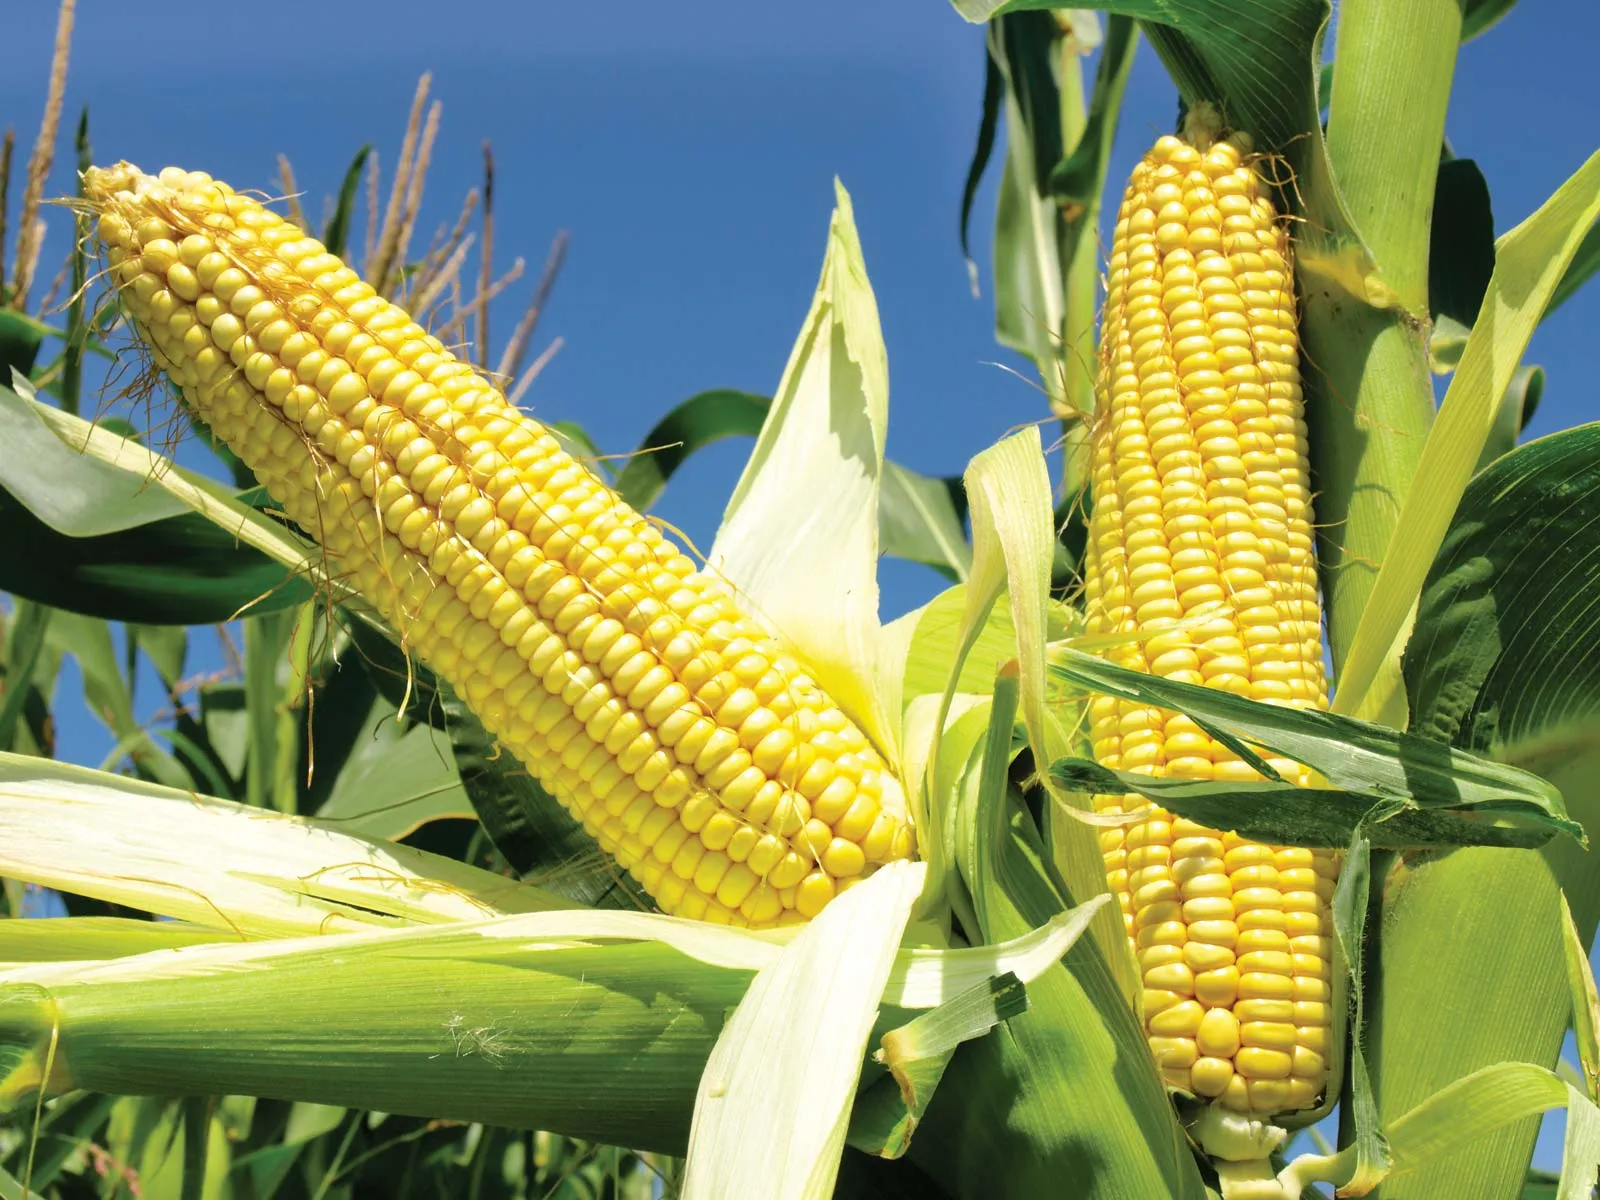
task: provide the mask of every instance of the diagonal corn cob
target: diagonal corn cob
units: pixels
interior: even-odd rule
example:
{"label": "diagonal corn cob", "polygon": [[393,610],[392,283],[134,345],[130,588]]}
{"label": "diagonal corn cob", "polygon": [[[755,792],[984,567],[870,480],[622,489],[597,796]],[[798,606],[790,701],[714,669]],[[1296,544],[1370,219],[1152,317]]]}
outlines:
{"label": "diagonal corn cob", "polygon": [[[1326,697],[1289,245],[1241,136],[1198,148],[1170,135],[1160,139],[1132,173],[1115,229],[1103,326],[1092,462],[1093,507],[1086,564],[1087,625],[1091,633],[1175,630],[1127,643],[1113,654],[1120,665],[1273,703],[1323,707]],[[1101,812],[1140,812],[1140,821],[1103,832],[1101,841],[1112,892],[1118,895],[1143,978],[1144,1019],[1151,1047],[1169,1084],[1260,1117],[1314,1106],[1327,1081],[1332,1026],[1331,901],[1338,865],[1332,853],[1260,845],[1183,820],[1132,796],[1101,796]],[[1090,706],[1094,754],[1105,766],[1199,779],[1252,780],[1256,773],[1184,716],[1101,695]],[[1310,782],[1299,763],[1271,759],[1286,780]]]}
{"label": "diagonal corn cob", "polygon": [[901,785],[858,727],[816,686],[790,652],[742,608],[730,586],[695,565],[492,386],[298,227],[206,175],[168,168],[154,178],[127,164],[87,172],[84,187],[122,304],[141,339],[192,410],[248,464],[294,521],[317,536],[329,558],[461,695],[485,724],[670,914],[761,927],[804,920],[880,863],[912,856],[914,844]]}

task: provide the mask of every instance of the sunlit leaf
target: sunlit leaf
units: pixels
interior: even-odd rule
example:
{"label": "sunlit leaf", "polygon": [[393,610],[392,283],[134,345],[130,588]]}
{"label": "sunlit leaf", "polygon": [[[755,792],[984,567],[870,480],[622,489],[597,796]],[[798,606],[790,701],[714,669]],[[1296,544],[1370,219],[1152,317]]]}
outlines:
{"label": "sunlit leaf", "polygon": [[840,185],[819,287],[761,434],[727,508],[724,521],[708,558],[708,567],[726,577],[755,611],[795,645],[819,682],[891,754],[898,746],[898,700],[882,696],[872,684],[878,676],[878,499],[887,421],[888,383],[886,354],[848,195]]}
{"label": "sunlit leaf", "polygon": [[902,934],[926,875],[922,864],[891,863],[828,904],[770,966],[759,972],[717,1041],[699,1086],[682,1195],[688,1200],[738,1200],[755,1195],[812,1200],[830,1198],[845,1140],[849,1110],[879,1002]]}
{"label": "sunlit leaf", "polygon": [[1385,713],[1404,703],[1397,639],[1412,616],[1426,575],[1497,418],[1502,396],[1559,278],[1600,209],[1600,156],[1598,152],[1533,215],[1498,241],[1494,274],[1475,326],[1423,450],[1417,473],[1429,485],[1412,491],[1404,503],[1393,536],[1391,552],[1385,557],[1339,678],[1333,706],[1338,713]]}

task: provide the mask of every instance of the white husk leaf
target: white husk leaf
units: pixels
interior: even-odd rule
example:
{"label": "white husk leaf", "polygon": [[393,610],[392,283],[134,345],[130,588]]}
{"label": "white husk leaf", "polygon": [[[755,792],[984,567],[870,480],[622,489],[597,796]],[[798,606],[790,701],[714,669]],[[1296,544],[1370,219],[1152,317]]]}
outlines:
{"label": "white husk leaf", "polygon": [[878,563],[878,497],[887,424],[888,387],[887,364],[874,297],[867,277],[848,194],[839,185],[821,281],[760,436],[733,495],[708,560],[772,626],[793,644],[820,684],[892,758],[898,748],[898,700],[879,678]]}
{"label": "white husk leaf", "polygon": [[385,925],[471,920],[499,914],[568,907],[563,898],[436,855],[347,833],[328,823],[289,816],[36,757],[0,753],[0,875],[255,938],[348,931]]}
{"label": "white husk leaf", "polygon": [[758,1196],[775,1200],[824,1200],[832,1195],[854,1095],[868,1041],[898,945],[926,874],[922,863],[891,863],[831,902],[754,982],[720,1035],[700,1081],[682,1193],[685,1200],[744,1200]]}

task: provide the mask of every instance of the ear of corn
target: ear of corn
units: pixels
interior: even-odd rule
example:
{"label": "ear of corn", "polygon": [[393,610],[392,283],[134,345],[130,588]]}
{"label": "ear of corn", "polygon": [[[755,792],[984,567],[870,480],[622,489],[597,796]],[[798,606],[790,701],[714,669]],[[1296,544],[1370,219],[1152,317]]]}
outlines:
{"label": "ear of corn", "polygon": [[[1159,140],[1132,175],[1117,221],[1109,273],[1092,455],[1093,507],[1085,568],[1088,632],[1141,634],[1112,653],[1124,666],[1273,703],[1322,707],[1326,698],[1289,243],[1241,138],[1198,148],[1170,135]],[[1265,846],[1176,817],[1133,796],[1101,796],[1101,812],[1138,812],[1138,821],[1102,832],[1102,850],[1143,977],[1144,1019],[1150,1045],[1168,1083],[1240,1113],[1262,1116],[1313,1107],[1327,1084],[1333,1019],[1330,903],[1337,873],[1337,857],[1327,852]],[[1124,770],[1206,780],[1251,780],[1256,772],[1183,716],[1102,695],[1090,703],[1091,736],[1098,761]],[[1292,760],[1268,760],[1286,779],[1305,785],[1308,772]]]}
{"label": "ear of corn", "polygon": [[789,650],[746,610],[729,584],[696,565],[491,385],[295,225],[206,175],[169,168],[154,177],[125,164],[87,172],[85,190],[122,304],[140,338],[192,410],[247,463],[292,520],[319,539],[331,563],[399,630],[416,654],[453,685],[484,723],[669,914],[763,927],[804,920],[880,864],[914,854],[904,794],[893,773],[857,726],[818,688]]}

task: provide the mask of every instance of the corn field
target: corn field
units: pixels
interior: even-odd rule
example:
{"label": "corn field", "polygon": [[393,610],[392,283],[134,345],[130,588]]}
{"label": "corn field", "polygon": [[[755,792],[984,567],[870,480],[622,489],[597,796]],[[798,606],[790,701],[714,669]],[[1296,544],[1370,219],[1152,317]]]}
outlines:
{"label": "corn field", "polygon": [[[74,42],[110,15],[62,0],[53,45],[7,47],[50,64],[37,139],[0,143],[0,1200],[133,1200],[1024,1198],[1590,1197],[1600,1179],[1600,1001],[1590,963],[1600,922],[1600,673],[1593,647],[1600,564],[1600,424],[1526,436],[1546,375],[1526,356],[1538,325],[1600,270],[1600,150],[1527,215],[1492,210],[1488,179],[1445,130],[1459,48],[1494,38],[1515,0],[1126,0],[1095,12],[1033,0],[957,0],[905,19],[964,26],[985,81],[947,250],[987,287],[995,337],[1035,410],[994,444],[959,445],[960,475],[922,474],[888,458],[890,290],[870,283],[875,222],[836,180],[815,292],[770,395],[710,387],[668,409],[638,447],[612,446],[604,396],[566,412],[536,389],[562,343],[540,320],[574,268],[495,188],[517,147],[482,145],[481,172],[431,240],[422,201],[443,135],[430,75],[323,190],[297,182],[292,149],[316,150],[318,128],[236,129],[256,174],[220,180],[207,160],[130,164],[64,104]],[[726,438],[749,447],[712,541],[699,548],[659,508]],[[1166,129],[1119,128],[1139,52],[1160,62],[1180,100]],[[94,762],[67,750],[74,686],[115,747]],[[902,563],[932,582],[911,612],[883,620],[884,581]],[[992,262],[976,262],[971,229],[993,220]],[[942,421],[900,400],[897,420]]]}

